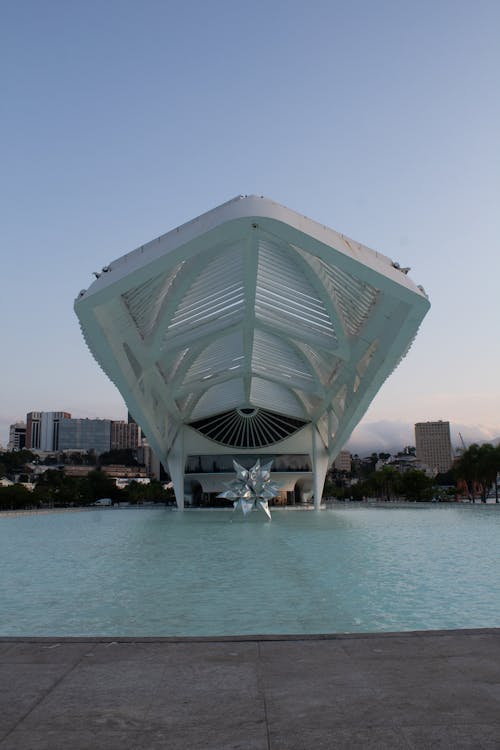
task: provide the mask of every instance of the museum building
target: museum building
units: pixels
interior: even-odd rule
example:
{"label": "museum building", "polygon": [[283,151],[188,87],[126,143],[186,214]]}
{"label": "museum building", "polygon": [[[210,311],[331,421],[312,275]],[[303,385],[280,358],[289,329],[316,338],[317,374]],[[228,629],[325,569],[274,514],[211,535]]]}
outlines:
{"label": "museum building", "polygon": [[319,508],[326,473],[383,383],[406,354],[430,305],[424,289],[414,284],[399,263],[264,197],[241,195],[104,266],[88,289],[80,291],[74,307],[89,349],[105,373],[117,386],[134,418],[172,478],[178,507],[199,502],[205,497],[224,490],[234,458],[248,467],[257,458],[273,459],[272,477],[288,501],[312,499]]}

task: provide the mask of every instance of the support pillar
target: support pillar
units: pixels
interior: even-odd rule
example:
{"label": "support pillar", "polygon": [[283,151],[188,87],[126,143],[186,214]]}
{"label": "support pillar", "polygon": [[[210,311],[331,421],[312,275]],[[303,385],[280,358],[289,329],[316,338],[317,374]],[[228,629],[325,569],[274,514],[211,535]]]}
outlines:
{"label": "support pillar", "polygon": [[328,453],[324,445],[323,441],[319,432],[315,426],[313,426],[312,441],[313,477],[314,509],[319,511],[328,465]]}
{"label": "support pillar", "polygon": [[174,489],[177,506],[178,510],[184,511],[184,476],[185,460],[183,434],[183,426],[181,426],[172,445],[168,455],[168,466]]}

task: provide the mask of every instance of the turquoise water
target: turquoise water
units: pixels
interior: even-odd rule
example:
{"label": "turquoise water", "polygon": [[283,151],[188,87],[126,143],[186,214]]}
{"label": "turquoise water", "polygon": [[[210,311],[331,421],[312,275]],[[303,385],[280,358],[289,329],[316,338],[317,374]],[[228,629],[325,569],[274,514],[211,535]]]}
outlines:
{"label": "turquoise water", "polygon": [[354,632],[500,626],[500,507],[431,506],[403,508],[338,508],[321,512],[276,511],[270,524],[258,512],[243,520],[226,511],[200,511],[180,513],[166,509],[100,509],[86,512],[0,517],[0,635],[71,635],[142,636]]}

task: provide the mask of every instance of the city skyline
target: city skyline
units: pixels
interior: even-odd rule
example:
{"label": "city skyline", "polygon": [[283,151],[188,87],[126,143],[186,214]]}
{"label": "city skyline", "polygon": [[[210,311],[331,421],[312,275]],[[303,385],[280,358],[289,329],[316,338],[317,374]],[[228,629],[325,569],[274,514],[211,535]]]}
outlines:
{"label": "city skyline", "polygon": [[[403,423],[388,423],[383,421],[379,423],[365,423],[355,430],[352,437],[346,444],[345,449],[352,454],[369,455],[374,451],[394,454],[409,446],[415,447],[416,440],[415,429],[417,423],[411,425]],[[481,433],[479,429],[461,424],[450,424],[450,433],[453,452],[459,453],[464,444],[468,446],[474,442],[479,443],[492,442],[496,445],[500,440],[500,435]],[[70,421],[75,422],[96,421],[109,422],[113,424],[127,426],[127,421],[122,418],[114,419],[97,415],[90,417],[83,417],[78,414],[72,414]],[[10,425],[12,427],[23,425],[26,430],[29,413]],[[6,449],[8,440],[4,443],[0,443],[0,448]]]}
{"label": "city skyline", "polygon": [[81,417],[126,418],[120,395],[95,364],[82,339],[72,308],[74,298],[109,261],[241,192],[263,194],[360,241],[411,268],[410,276],[428,292],[432,307],[409,354],[385,384],[349,443],[376,447],[411,442],[414,422],[450,420],[454,446],[458,430],[467,442],[500,437],[499,355],[490,331],[498,315],[500,151],[498,83],[500,8],[496,3],[442,2],[420,6],[364,3],[355,7],[318,1],[313,12],[299,4],[257,3],[251,9],[258,23],[258,39],[246,33],[248,18],[243,9],[223,2],[193,5],[199,22],[193,26],[193,8],[111,2],[104,8],[91,4],[70,8],[57,3],[6,7],[1,33],[6,105],[1,128],[4,171],[0,189],[4,208],[1,299],[3,365],[1,371],[0,444],[7,445],[9,426],[32,410],[66,410]]}

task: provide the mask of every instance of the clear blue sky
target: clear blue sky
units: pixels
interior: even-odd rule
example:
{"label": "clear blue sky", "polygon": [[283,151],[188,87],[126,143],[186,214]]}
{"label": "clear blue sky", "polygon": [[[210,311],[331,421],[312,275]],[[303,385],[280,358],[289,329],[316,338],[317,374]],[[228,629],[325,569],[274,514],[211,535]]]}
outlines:
{"label": "clear blue sky", "polygon": [[264,194],[412,267],[411,277],[426,288],[433,306],[409,355],[381,390],[357,432],[358,441],[412,440],[409,425],[421,420],[444,419],[460,426],[466,436],[500,436],[500,349],[497,332],[500,307],[500,3],[496,0],[355,1],[348,3],[331,0],[256,2],[125,0],[7,0],[1,5],[0,54],[2,85],[0,204],[2,209],[0,443],[7,441],[7,425],[32,410],[70,410],[74,416],[124,417],[122,399],[88,354],[72,309],[75,295],[90,284],[92,271],[137,246],[240,193]]}

